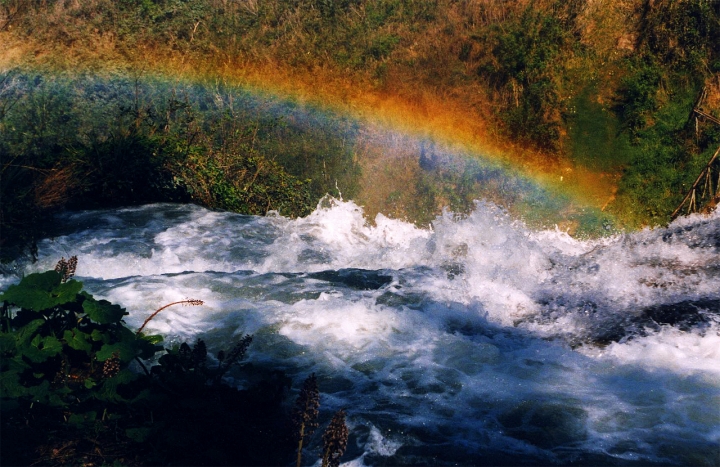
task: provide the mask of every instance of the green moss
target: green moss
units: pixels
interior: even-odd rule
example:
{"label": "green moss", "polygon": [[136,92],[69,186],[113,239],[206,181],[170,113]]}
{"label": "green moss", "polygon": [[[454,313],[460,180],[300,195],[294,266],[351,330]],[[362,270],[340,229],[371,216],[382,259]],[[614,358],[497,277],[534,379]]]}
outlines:
{"label": "green moss", "polygon": [[569,138],[567,148],[572,159],[582,166],[601,171],[615,171],[627,164],[634,156],[634,151],[631,145],[627,134],[622,133],[620,121],[611,106],[603,105],[598,102],[597,89],[593,86],[588,86],[572,99],[569,111],[566,117]]}
{"label": "green moss", "polygon": [[653,115],[653,122],[645,128],[637,131],[634,143],[628,152],[631,157],[627,162],[618,190],[617,199],[612,208],[621,217],[627,219],[630,225],[647,224],[658,225],[667,223],[671,214],[680,202],[692,183],[717,147],[718,139],[708,137],[704,141],[704,147],[700,146],[687,125],[697,89],[691,86],[682,87],[676,86],[677,92],[667,98]]}

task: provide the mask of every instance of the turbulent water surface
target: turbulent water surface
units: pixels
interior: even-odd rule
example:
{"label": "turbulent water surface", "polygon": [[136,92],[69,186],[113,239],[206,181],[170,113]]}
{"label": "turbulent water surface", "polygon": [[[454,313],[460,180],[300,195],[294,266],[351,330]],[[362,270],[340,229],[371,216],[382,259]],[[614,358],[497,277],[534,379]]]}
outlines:
{"label": "turbulent water surface", "polygon": [[[40,261],[23,272],[50,269],[61,256],[79,255],[77,275],[91,293],[128,308],[127,324],[137,328],[151,312],[163,304],[187,298],[204,299],[204,307],[169,307],[148,324],[151,331],[164,334],[171,341],[204,338],[211,349],[224,348],[247,332],[255,335],[247,360],[287,371],[297,386],[311,371],[318,375],[324,421],[337,409],[346,407],[351,436],[344,460],[351,465],[444,464],[717,465],[720,461],[720,216],[683,218],[668,227],[590,241],[576,241],[560,231],[531,231],[490,204],[479,203],[474,213],[460,219],[447,212],[427,230],[380,216],[369,226],[354,203],[327,199],[310,217],[292,220],[278,216],[256,217],[209,211],[195,206],[162,204],[118,210],[68,213],[58,221],[58,235],[40,243]],[[308,449],[318,451],[318,435]],[[4,284],[18,279],[6,273]]]}

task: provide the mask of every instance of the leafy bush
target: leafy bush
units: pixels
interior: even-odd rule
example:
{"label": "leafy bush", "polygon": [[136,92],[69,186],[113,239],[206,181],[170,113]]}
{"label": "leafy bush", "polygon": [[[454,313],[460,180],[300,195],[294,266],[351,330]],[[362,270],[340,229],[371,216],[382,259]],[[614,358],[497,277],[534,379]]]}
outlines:
{"label": "leafy bush", "polygon": [[659,61],[684,74],[693,82],[708,74],[707,65],[720,58],[720,43],[716,40],[720,35],[720,5],[716,2],[692,1],[676,2],[678,1],[661,0],[652,5],[648,3],[644,7],[642,19],[640,26],[641,31],[640,38],[647,51]]}
{"label": "leafy bush", "polygon": [[375,59],[380,60],[385,58],[389,56],[393,49],[398,43],[400,39],[396,36],[391,34],[377,37],[373,42],[369,49],[370,53]]}
{"label": "leafy bush", "polygon": [[353,137],[349,121],[312,115],[315,110],[256,98],[243,91],[227,87],[163,82],[117,75],[105,77],[52,75],[44,76],[13,70],[0,75],[0,158],[1,164],[0,243],[3,259],[18,256],[13,244],[27,244],[42,236],[52,212],[63,207],[82,209],[164,201],[195,202],[208,207],[261,216],[274,209],[287,216],[302,216],[311,212],[319,198],[341,186],[345,195],[353,195],[359,173],[348,139]]}
{"label": "leafy bush", "polygon": [[617,200],[612,209],[631,225],[659,225],[667,223],[671,214],[678,205],[700,171],[710,158],[720,142],[717,130],[704,132],[701,138],[695,139],[694,131],[688,135],[687,122],[695,97],[695,90],[691,85],[683,89],[675,83],[676,91],[670,100],[662,103],[652,115],[653,119],[652,124],[636,130],[633,144],[628,149],[631,155],[618,186]]}
{"label": "leafy bush", "polygon": [[660,108],[657,96],[663,73],[660,67],[648,56],[647,58],[632,58],[628,60],[628,73],[622,80],[621,86],[618,91],[619,101],[616,110],[630,134],[637,140],[639,131],[647,127],[650,117]]}
{"label": "leafy bush", "polygon": [[250,149],[243,157],[225,154],[207,153],[199,150],[189,154],[188,158],[175,163],[175,182],[184,188],[192,200],[200,204],[226,210],[249,214],[264,215],[272,209],[286,215],[299,216],[310,214],[312,203],[307,183],[288,175],[276,162],[268,160]]}
{"label": "leafy bush", "polygon": [[159,350],[157,337],[136,335],[122,324],[121,320],[127,313],[120,307],[103,300],[97,300],[82,290],[82,284],[55,270],[44,273],[27,275],[19,284],[10,286],[0,297],[3,303],[0,318],[0,351],[2,355],[0,389],[2,393],[3,429],[4,441],[12,440],[11,449],[3,449],[4,463],[13,464],[20,459],[38,455],[35,451],[26,452],[27,448],[40,441],[37,435],[40,430],[66,425],[70,431],[92,428],[107,428],[127,413],[123,405],[133,403],[144,394],[132,389],[139,376],[129,368],[132,360],[150,358]]}
{"label": "leafy bush", "polygon": [[631,155],[619,184],[617,198],[612,210],[628,220],[630,225],[647,224],[655,225],[666,223],[699,172],[718,145],[717,130],[714,124],[700,126],[689,132],[693,105],[712,73],[708,66],[720,55],[720,47],[715,39],[720,31],[720,6],[711,2],[678,2],[658,1],[654,6],[645,5],[639,26],[640,30],[636,53],[625,59],[626,71],[619,84],[614,108],[632,145],[626,151]]}
{"label": "leafy bush", "polygon": [[[219,350],[211,361],[205,342],[199,338],[192,347],[186,343],[163,349],[161,336],[146,335],[141,332],[146,323],[168,306],[180,304],[201,305],[201,300],[186,300],[161,307],[149,317],[136,333],[128,329],[121,320],[128,313],[120,306],[91,297],[73,277],[78,258],[62,259],[54,271],[30,274],[0,294],[0,384],[3,443],[0,461],[5,465],[41,463],[45,465],[85,464],[114,462],[125,465],[283,465],[291,461],[298,434],[282,404],[291,381],[282,372],[245,364],[242,369],[248,380],[245,389],[239,390],[223,384],[222,376],[233,367],[239,366],[252,341],[252,335],[243,336],[229,351]],[[342,411],[336,415],[324,437],[326,443],[323,465],[337,465],[347,443],[348,432]],[[319,393],[316,382],[313,390],[315,417],[319,404]]]}
{"label": "leafy bush", "polygon": [[492,52],[488,62],[478,68],[478,73],[486,78],[503,96],[501,118],[505,123],[512,138],[526,141],[538,147],[548,149],[557,148],[559,141],[559,118],[563,109],[560,105],[556,80],[562,51],[567,53],[570,43],[568,30],[559,18],[528,6],[519,17],[491,26],[475,38]]}

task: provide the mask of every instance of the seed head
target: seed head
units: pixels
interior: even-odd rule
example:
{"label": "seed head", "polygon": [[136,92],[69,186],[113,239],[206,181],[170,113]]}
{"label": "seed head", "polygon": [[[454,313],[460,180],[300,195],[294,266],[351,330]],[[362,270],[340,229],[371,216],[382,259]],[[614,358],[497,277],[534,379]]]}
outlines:
{"label": "seed head", "polygon": [[333,417],[328,427],[323,435],[324,453],[322,467],[339,467],[340,460],[346,449],[349,435],[349,431],[345,423],[345,411],[340,409]]}
{"label": "seed head", "polygon": [[78,261],[77,256],[73,256],[67,260],[63,257],[58,262],[55,267],[55,271],[61,275],[63,284],[73,277],[75,273]]}
{"label": "seed head", "polygon": [[227,354],[228,355],[223,354],[223,364],[225,368],[229,368],[233,364],[243,359],[246,352],[253,339],[253,336],[248,334],[243,337]]}
{"label": "seed head", "polygon": [[317,419],[319,412],[319,391],[315,374],[313,373],[304,381],[303,386],[297,399],[293,413],[293,423],[299,430],[299,436],[303,438],[309,437],[318,426]]}
{"label": "seed head", "polygon": [[104,361],[102,369],[103,376],[108,379],[116,375],[120,370],[120,363],[119,354],[116,352],[114,352],[111,357]]}

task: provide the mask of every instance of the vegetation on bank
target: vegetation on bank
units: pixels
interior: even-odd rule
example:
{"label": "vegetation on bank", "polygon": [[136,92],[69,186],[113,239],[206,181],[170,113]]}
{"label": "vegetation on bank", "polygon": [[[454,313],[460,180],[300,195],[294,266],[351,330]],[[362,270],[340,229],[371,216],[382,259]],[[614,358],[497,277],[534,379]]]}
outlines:
{"label": "vegetation on bank", "polygon": [[628,226],[661,224],[665,222],[720,143],[720,127],[711,121],[694,126],[693,107],[703,90],[713,95],[708,111],[720,116],[720,5],[715,1],[660,1],[638,2],[544,2],[523,7],[517,2],[516,14],[484,29],[476,39],[488,53],[479,52],[483,63],[477,70],[487,81],[494,101],[499,105],[498,119],[511,138],[568,156],[579,164],[603,172],[620,173],[617,195],[608,208]]}
{"label": "vegetation on bank", "polygon": [[[288,465],[294,459],[301,465],[304,444],[317,426],[320,391],[314,374],[307,378],[292,410],[286,406],[292,381],[281,371],[258,367],[243,361],[253,336],[245,335],[229,349],[209,349],[201,338],[192,347],[186,343],[164,348],[162,336],[141,333],[144,326],[134,333],[121,321],[127,313],[122,307],[91,297],[72,276],[78,259],[73,257],[68,261],[62,259],[54,271],[30,274],[0,294],[0,384],[3,446],[0,456],[2,465]],[[348,433],[344,410],[336,413],[323,435],[322,467],[336,467],[347,446]],[[234,370],[235,383],[242,382],[243,390],[224,384],[223,375]],[[203,301],[190,299],[170,305],[201,306]],[[161,307],[145,323],[166,308]]]}
{"label": "vegetation on bank", "polygon": [[310,121],[311,116],[286,104],[281,105],[216,83],[203,86],[118,76],[90,76],[29,74],[16,69],[3,75],[0,82],[1,176],[0,180],[2,233],[2,245],[11,257],[14,245],[27,243],[43,234],[48,214],[63,208],[95,208],[163,201],[193,202],[215,209],[262,215],[274,209],[287,217],[308,215],[323,195],[337,192],[338,186],[353,195],[355,165],[349,150],[341,145],[350,130],[344,121]]}
{"label": "vegetation on bank", "polygon": [[[516,158],[541,158],[540,163],[583,166],[618,182],[615,197],[599,203],[628,227],[664,223],[720,141],[720,128],[709,120],[694,126],[690,113],[702,88],[708,92],[706,112],[720,117],[720,3],[701,0],[592,2],[541,1],[459,2],[448,0],[240,0],[125,0],[121,1],[1,0],[0,35],[25,45],[15,60],[27,71],[3,74],[0,114],[3,184],[5,232],[28,232],[45,213],[38,198],[66,199],[54,206],[145,202],[149,200],[192,200],[208,206],[256,214],[275,208],[288,215],[303,215],[321,195],[339,188],[345,197],[363,196],[389,206],[400,216],[426,221],[457,193],[464,199],[488,193],[476,176],[421,167],[420,153],[402,161],[406,175],[386,178],[392,188],[377,187],[352,122],[277,111],[244,95],[238,99],[211,79],[201,86],[162,86],[143,76],[150,60],[210,76],[228,76],[251,67],[288,70],[287,75],[315,87],[322,80],[324,94],[337,97],[367,93],[396,98],[432,115],[436,101],[465,119],[485,122],[485,138],[512,148]],[[64,71],[65,78],[42,78],[26,72],[35,68]],[[137,79],[118,80],[116,71],[129,68]],[[105,73],[116,77],[102,84],[89,76]],[[436,200],[415,200],[421,193],[436,193]]]}

